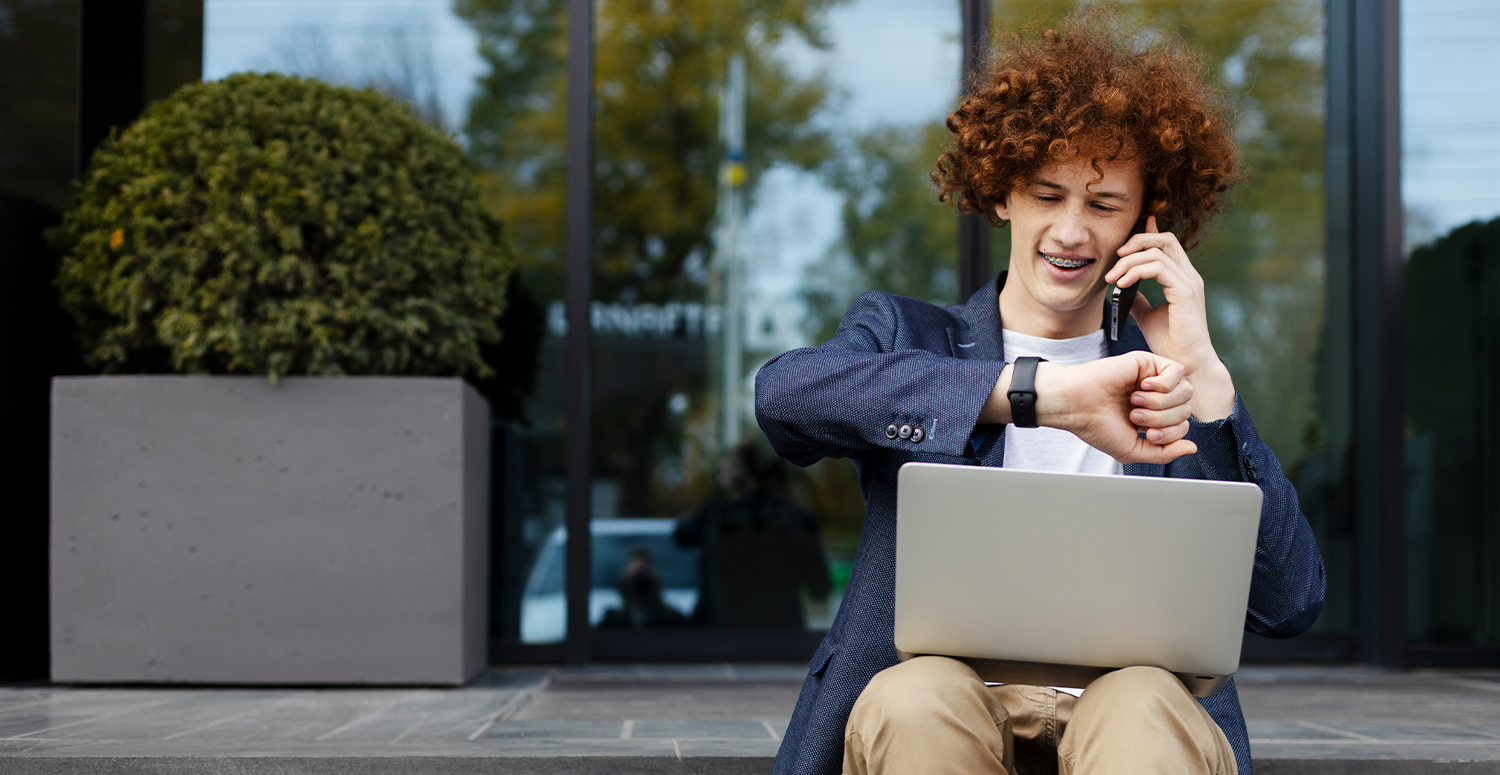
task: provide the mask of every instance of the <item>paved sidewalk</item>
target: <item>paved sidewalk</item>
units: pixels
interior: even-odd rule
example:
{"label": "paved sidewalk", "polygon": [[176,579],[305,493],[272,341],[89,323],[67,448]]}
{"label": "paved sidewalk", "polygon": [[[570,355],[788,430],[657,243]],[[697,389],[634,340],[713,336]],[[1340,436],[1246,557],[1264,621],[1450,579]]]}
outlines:
{"label": "paved sidewalk", "polygon": [[[22,686],[0,687],[0,772],[390,772],[766,772],[788,722],[805,668],[800,665],[598,666],[578,670],[496,669],[462,689],[276,689]],[[1353,667],[1246,667],[1238,675],[1259,773],[1324,772],[1416,773],[1434,771],[1500,773],[1500,671],[1422,671],[1399,673]],[[486,768],[481,760],[498,758],[509,763]]]}

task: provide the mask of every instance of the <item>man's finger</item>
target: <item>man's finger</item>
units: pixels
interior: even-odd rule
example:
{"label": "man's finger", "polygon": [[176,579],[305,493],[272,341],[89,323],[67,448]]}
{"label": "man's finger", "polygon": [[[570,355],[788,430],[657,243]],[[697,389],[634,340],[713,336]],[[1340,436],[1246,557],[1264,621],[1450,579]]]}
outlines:
{"label": "man's finger", "polygon": [[1142,246],[1141,248],[1124,256],[1116,261],[1106,273],[1105,278],[1106,282],[1120,283],[1124,281],[1124,276],[1133,269],[1154,262],[1168,263],[1168,258],[1165,252],[1158,247],[1150,246]]}
{"label": "man's finger", "polygon": [[1193,454],[1197,452],[1196,444],[1186,439],[1180,439],[1166,445],[1158,445],[1141,440],[1135,449],[1120,462],[1124,463],[1137,462],[1157,464],[1165,464],[1185,455]]}
{"label": "man's finger", "polygon": [[1191,383],[1182,379],[1171,391],[1164,392],[1140,390],[1131,394],[1129,403],[1134,407],[1138,407],[1150,410],[1160,410],[1186,404],[1192,400],[1195,390]]}
{"label": "man's finger", "polygon": [[1164,427],[1150,428],[1145,433],[1146,441],[1160,445],[1169,444],[1185,437],[1190,429],[1190,425],[1185,418],[1181,421]]}
{"label": "man's finger", "polygon": [[[1175,264],[1190,263],[1187,254],[1175,234],[1156,231],[1144,231],[1133,235],[1117,250],[1117,256],[1126,257],[1140,254],[1152,249],[1160,250],[1169,262]],[[1150,219],[1154,224],[1154,216]]]}
{"label": "man's finger", "polygon": [[1157,224],[1156,217],[1152,215],[1147,216],[1145,233],[1153,234],[1160,233]]}
{"label": "man's finger", "polygon": [[1180,394],[1168,393],[1161,393],[1153,391],[1138,391],[1130,395],[1130,402],[1133,407],[1155,411],[1159,411],[1186,402]]}
{"label": "man's finger", "polygon": [[1154,308],[1151,302],[1144,293],[1137,293],[1131,306],[1130,314],[1139,322],[1143,320]]}
{"label": "man's finger", "polygon": [[1143,378],[1140,384],[1143,391],[1151,391],[1161,393],[1170,393],[1175,389],[1184,376],[1184,367],[1175,361],[1159,356],[1154,356],[1152,365],[1156,370],[1156,374]]}
{"label": "man's finger", "polygon": [[1178,268],[1164,254],[1153,248],[1151,254],[1159,257],[1131,266],[1114,281],[1122,287],[1131,287],[1146,279],[1155,279],[1161,284],[1164,290],[1176,288],[1183,284]]}
{"label": "man's finger", "polygon": [[1132,410],[1130,414],[1131,423],[1148,430],[1148,440],[1157,442],[1161,439],[1151,437],[1149,431],[1167,428],[1186,423],[1191,414],[1191,404],[1184,404],[1170,407],[1160,410],[1153,410],[1138,408]]}

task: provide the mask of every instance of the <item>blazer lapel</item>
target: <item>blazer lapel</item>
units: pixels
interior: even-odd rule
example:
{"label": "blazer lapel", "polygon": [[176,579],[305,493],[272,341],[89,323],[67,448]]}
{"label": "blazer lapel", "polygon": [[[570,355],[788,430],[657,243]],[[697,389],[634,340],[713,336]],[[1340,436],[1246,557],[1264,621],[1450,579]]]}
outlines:
{"label": "blazer lapel", "polygon": [[[970,298],[959,311],[960,326],[947,329],[952,355],[957,358],[975,360],[1004,361],[1002,331],[998,305],[998,294],[1005,281],[1006,273],[1000,272]],[[1002,467],[1004,447],[1003,438],[1004,426],[979,426],[972,438],[978,444],[971,452],[983,466]]]}
{"label": "blazer lapel", "polygon": [[1003,345],[997,295],[1005,283],[1006,272],[1001,272],[994,277],[982,288],[971,296],[959,311],[961,325],[948,331],[953,356],[962,359],[998,361],[1004,361]]}

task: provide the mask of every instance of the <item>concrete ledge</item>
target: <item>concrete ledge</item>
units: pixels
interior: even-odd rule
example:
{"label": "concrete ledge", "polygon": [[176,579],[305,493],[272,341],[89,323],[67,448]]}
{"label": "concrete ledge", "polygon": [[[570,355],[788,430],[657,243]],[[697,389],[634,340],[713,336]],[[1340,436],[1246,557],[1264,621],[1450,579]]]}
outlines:
{"label": "concrete ledge", "polygon": [[1256,760],[1254,764],[1255,775],[1421,775],[1451,773],[1458,773],[1462,775],[1488,775],[1500,772],[1500,761],[1360,760],[1298,759]]}
{"label": "concrete ledge", "polygon": [[730,758],[704,757],[680,759],[657,757],[539,757],[523,758],[425,757],[379,758],[363,757],[317,758],[208,758],[148,757],[138,758],[71,757],[57,758],[0,759],[0,775],[93,775],[98,772],[113,775],[309,775],[590,775],[596,773],[614,775],[764,775],[770,771],[772,758]]}
{"label": "concrete ledge", "polygon": [[[0,759],[0,775],[93,775],[100,772],[115,775],[452,775],[748,775],[768,774],[773,760],[769,757],[564,757],[171,757],[61,757]],[[1257,761],[1255,775],[1489,775],[1500,772],[1498,761],[1345,760],[1308,759]]]}
{"label": "concrete ledge", "polygon": [[[768,774],[800,689],[804,665],[658,665],[598,665],[578,670],[494,669],[463,688],[228,689],[145,687],[85,688],[41,685],[0,687],[0,773],[320,774],[617,773]],[[1500,774],[1500,670],[1386,672],[1357,666],[1247,668],[1241,684],[1257,775],[1355,775]]]}

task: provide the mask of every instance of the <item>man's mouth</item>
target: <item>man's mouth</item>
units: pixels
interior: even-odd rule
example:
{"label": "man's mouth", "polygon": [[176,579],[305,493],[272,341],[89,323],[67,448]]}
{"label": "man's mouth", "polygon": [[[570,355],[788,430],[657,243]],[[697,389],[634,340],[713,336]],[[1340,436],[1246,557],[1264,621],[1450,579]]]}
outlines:
{"label": "man's mouth", "polygon": [[1088,265],[1094,263],[1094,259],[1080,258],[1064,258],[1056,257],[1043,253],[1039,253],[1043,259],[1054,266],[1067,270],[1079,269]]}

